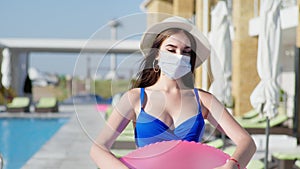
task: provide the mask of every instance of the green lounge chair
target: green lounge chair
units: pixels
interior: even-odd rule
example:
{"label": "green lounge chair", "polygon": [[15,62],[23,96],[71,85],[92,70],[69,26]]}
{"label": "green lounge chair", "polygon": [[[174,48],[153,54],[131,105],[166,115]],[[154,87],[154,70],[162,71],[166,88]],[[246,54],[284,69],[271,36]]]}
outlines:
{"label": "green lounge chair", "polygon": [[123,131],[118,137],[112,146],[112,149],[135,149],[136,147],[135,142],[134,129],[133,124],[128,124],[126,128]]}
{"label": "green lounge chair", "polygon": [[[264,164],[261,160],[255,159],[251,159],[246,168],[249,169],[264,169]],[[226,147],[224,150],[224,152],[230,155],[232,155],[234,152],[236,148],[236,146],[228,146],[230,147]]]}
{"label": "green lounge chair", "polygon": [[[265,128],[267,126],[266,119],[265,117],[260,117],[258,116],[251,119],[247,119],[241,120],[243,119],[237,119],[237,120],[241,125],[242,127],[247,128]],[[273,127],[281,124],[287,120],[289,120],[288,119],[287,115],[283,114],[279,114],[274,117],[275,118],[270,119],[270,127]]]}
{"label": "green lounge chair", "polygon": [[300,152],[276,152],[272,153],[272,161],[274,161],[278,169],[285,169],[290,168],[292,169],[295,164],[296,160],[300,160]]}
{"label": "green lounge chair", "polygon": [[7,107],[7,112],[30,112],[30,99],[27,97],[17,97],[13,98],[12,102],[7,104],[6,109]]}
{"label": "green lounge chair", "polygon": [[[257,113],[253,110],[246,113],[246,117],[249,117],[247,118],[239,117],[235,118],[238,123],[243,127],[251,134],[265,134],[265,130],[267,126],[267,122],[265,117],[262,117]],[[286,122],[288,120],[289,120],[288,116],[286,115],[283,107],[279,107],[278,109],[279,113],[273,118],[270,119],[270,134],[284,134],[293,135],[293,133],[292,129],[282,125]]]}
{"label": "green lounge chair", "polygon": [[213,147],[220,149],[224,146],[224,141],[220,138],[213,140],[206,143],[204,144],[206,144]]}
{"label": "green lounge chair", "polygon": [[56,98],[54,97],[43,97],[41,98],[40,98],[38,102],[35,106],[35,112],[58,112],[58,102]]}
{"label": "green lounge chair", "polygon": [[240,117],[235,117],[238,119],[251,119],[257,117],[259,114],[259,112],[254,109],[253,109],[249,111],[244,114]]}
{"label": "green lounge chair", "polygon": [[[136,148],[135,141],[134,132],[134,128],[133,124],[128,124],[126,128],[123,131],[118,137],[112,146],[112,149],[125,150],[132,150]],[[111,114],[113,109],[111,105],[106,111],[106,119],[108,119]]]}
{"label": "green lounge chair", "polygon": [[105,114],[105,118],[108,119],[108,118],[111,114],[113,109],[112,106],[109,106],[106,110]]}

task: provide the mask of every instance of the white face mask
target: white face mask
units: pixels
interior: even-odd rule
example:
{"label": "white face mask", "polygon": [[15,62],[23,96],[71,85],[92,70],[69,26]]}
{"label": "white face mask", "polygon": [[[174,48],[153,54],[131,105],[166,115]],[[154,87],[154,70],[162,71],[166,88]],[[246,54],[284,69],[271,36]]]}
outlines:
{"label": "white face mask", "polygon": [[160,57],[158,63],[159,66],[162,72],[168,77],[172,79],[178,79],[182,77],[191,71],[190,57],[188,56],[176,54],[165,51],[160,51]]}

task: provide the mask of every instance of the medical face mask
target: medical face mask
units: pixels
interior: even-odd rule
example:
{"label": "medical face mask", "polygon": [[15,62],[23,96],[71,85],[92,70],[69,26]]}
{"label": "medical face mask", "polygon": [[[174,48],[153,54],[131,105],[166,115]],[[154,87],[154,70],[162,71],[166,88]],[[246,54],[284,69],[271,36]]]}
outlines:
{"label": "medical face mask", "polygon": [[190,57],[188,56],[176,54],[165,51],[160,51],[160,57],[158,63],[159,66],[162,72],[168,77],[172,79],[178,79],[182,77],[191,71]]}

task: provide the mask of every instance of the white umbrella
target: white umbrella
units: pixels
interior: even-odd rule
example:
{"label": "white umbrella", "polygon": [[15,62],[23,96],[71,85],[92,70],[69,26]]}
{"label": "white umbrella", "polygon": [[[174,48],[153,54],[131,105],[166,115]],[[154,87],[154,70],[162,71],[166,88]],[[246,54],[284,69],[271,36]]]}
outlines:
{"label": "white umbrella", "polygon": [[279,87],[276,80],[278,75],[278,63],[280,44],[281,39],[280,16],[280,0],[264,0],[261,5],[260,14],[260,28],[258,44],[257,68],[258,74],[261,80],[254,90],[250,98],[252,106],[258,110],[256,111],[263,111],[264,115],[270,118],[274,117],[276,114],[279,101]]}
{"label": "white umbrella", "polygon": [[11,54],[8,48],[6,48],[2,51],[2,55],[3,57],[1,66],[2,80],[2,84],[7,90],[10,87],[11,83]]}
{"label": "white umbrella", "polygon": [[265,163],[267,168],[268,148],[269,124],[269,119],[275,116],[279,112],[277,111],[279,100],[279,87],[276,80],[278,75],[278,62],[280,45],[281,39],[280,16],[280,10],[281,0],[262,0],[260,7],[260,27],[258,43],[257,69],[257,71],[261,80],[254,90],[250,97],[250,100],[253,107],[267,117],[267,121],[266,134],[267,137],[266,142],[266,152]]}
{"label": "white umbrella", "polygon": [[212,22],[211,27],[211,31],[209,35],[209,39],[213,50],[210,59],[212,75],[213,75],[213,83],[211,84],[210,91],[223,103],[228,106],[232,106],[231,85],[231,74],[232,65],[231,60],[232,62],[231,48],[230,27],[230,23],[228,19],[228,10],[224,1],[219,1],[216,6],[211,13]]}

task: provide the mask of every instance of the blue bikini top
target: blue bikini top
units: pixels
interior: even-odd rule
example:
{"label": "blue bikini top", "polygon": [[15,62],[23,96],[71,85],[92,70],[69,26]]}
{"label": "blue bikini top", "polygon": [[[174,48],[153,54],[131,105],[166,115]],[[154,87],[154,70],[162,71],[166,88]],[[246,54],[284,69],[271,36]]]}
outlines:
{"label": "blue bikini top", "polygon": [[151,115],[144,111],[143,105],[144,101],[144,88],[141,88],[140,95],[141,108],[140,113],[136,121],[135,130],[135,142],[138,147],[142,147],[149,144],[158,142],[162,141],[179,140],[193,141],[197,142],[201,141],[205,128],[205,124],[203,118],[197,89],[194,89],[194,93],[195,93],[198,105],[198,113],[194,116],[191,117],[182,123],[174,129],[170,129],[164,122]]}

